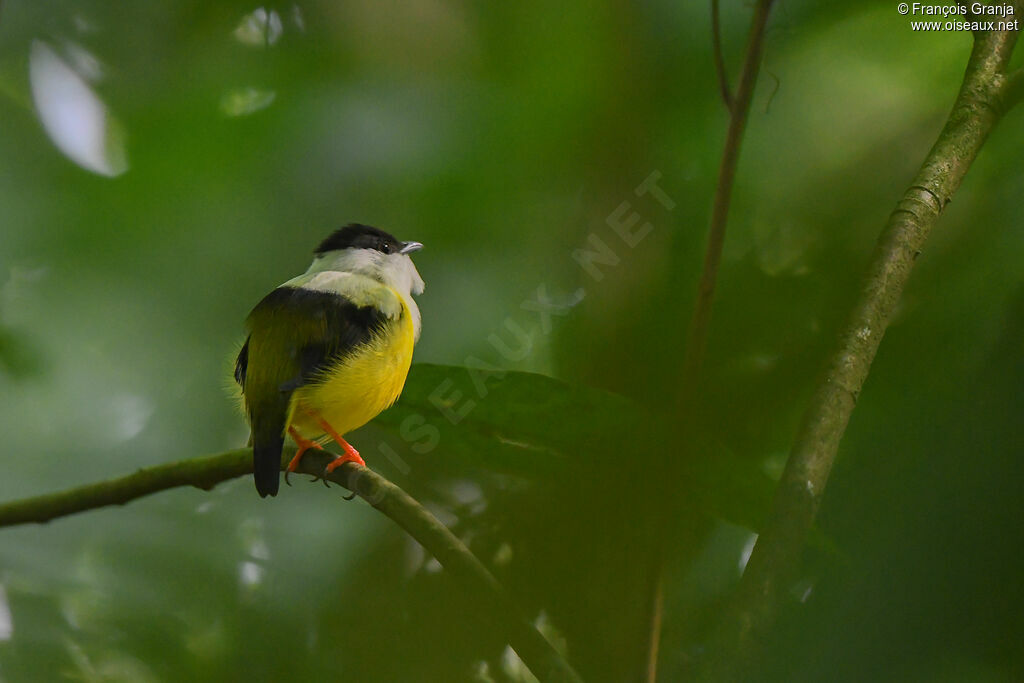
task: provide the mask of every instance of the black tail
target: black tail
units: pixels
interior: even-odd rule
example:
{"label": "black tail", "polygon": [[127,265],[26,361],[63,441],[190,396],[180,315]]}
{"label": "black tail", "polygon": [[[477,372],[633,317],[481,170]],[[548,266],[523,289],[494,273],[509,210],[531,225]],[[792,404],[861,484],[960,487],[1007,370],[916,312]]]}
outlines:
{"label": "black tail", "polygon": [[253,437],[254,467],[254,477],[256,489],[261,497],[274,496],[278,493],[279,487],[281,460],[284,438],[279,432],[262,435],[254,431]]}

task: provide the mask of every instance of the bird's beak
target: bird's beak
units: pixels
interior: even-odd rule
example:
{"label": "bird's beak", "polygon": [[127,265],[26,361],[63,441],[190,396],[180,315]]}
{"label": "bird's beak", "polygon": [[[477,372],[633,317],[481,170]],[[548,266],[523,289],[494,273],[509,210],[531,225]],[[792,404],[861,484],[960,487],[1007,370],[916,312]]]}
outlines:
{"label": "bird's beak", "polygon": [[401,254],[408,254],[412,252],[417,251],[423,248],[423,244],[418,242],[411,241],[403,243],[402,247],[399,252]]}

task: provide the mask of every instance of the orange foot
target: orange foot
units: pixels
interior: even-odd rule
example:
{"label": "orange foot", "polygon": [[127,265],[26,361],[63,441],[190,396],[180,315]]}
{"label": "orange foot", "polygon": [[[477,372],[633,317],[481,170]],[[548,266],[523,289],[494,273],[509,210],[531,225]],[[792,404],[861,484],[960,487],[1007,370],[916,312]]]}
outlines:
{"label": "orange foot", "polygon": [[326,472],[330,473],[343,464],[349,462],[353,462],[361,466],[366,467],[365,462],[360,455],[359,452],[340,435],[324,420],[318,419],[319,424],[329,436],[343,448],[345,454],[338,457],[326,466]]}
{"label": "orange foot", "polygon": [[290,473],[296,471],[305,452],[311,448],[318,450],[323,450],[319,443],[305,439],[292,427],[288,427],[288,431],[298,446],[298,450],[290,462],[286,469],[285,476],[285,481],[289,486],[288,476]]}

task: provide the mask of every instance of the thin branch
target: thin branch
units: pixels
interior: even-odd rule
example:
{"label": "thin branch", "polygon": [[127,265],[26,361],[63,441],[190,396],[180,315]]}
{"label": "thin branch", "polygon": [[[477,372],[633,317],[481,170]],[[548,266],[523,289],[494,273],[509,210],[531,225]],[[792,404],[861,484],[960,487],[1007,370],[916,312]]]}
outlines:
{"label": "thin branch", "polygon": [[[715,62],[723,97],[729,110],[729,124],[720,164],[709,229],[707,246],[693,312],[688,331],[685,352],[674,412],[683,419],[684,430],[690,418],[708,337],[713,298],[724,241],[732,190],[739,158],[739,152],[760,67],[764,34],[773,0],[758,0],[751,22],[743,65],[734,99],[729,90],[721,48],[718,0],[711,0],[713,43]],[[657,679],[658,652],[663,621],[664,575],[667,551],[660,545],[654,550],[652,580],[647,600],[649,607],[647,652],[645,680],[652,683]],[[669,518],[664,525],[670,526],[675,522]]]}
{"label": "thin branch", "polygon": [[770,76],[774,82],[771,90],[766,100],[764,111],[765,116],[769,113],[771,105],[781,86],[781,80],[773,73],[768,71],[768,76]]}
{"label": "thin branch", "polygon": [[711,15],[712,45],[715,68],[723,101],[727,109],[732,113],[733,107],[733,98],[730,87],[722,49],[719,13],[719,0],[711,0]]}
{"label": "thin branch", "polygon": [[664,607],[665,559],[661,551],[657,557],[657,562],[650,601],[650,613],[648,617],[648,635],[646,673],[646,683],[655,683],[657,679],[662,628],[663,627]]}
{"label": "thin branch", "polygon": [[915,262],[930,232],[1004,110],[1005,69],[1013,49],[1017,32],[989,32],[976,37],[961,89],[946,124],[919,171],[894,210],[876,245],[858,300],[805,413],[775,497],[769,519],[760,534],[734,597],[709,645],[709,657],[701,671],[702,681],[734,680],[742,675],[746,661],[757,654],[782,598],[797,576],[802,549],[816,515],[841,439],[882,338]]}
{"label": "thin branch", "polygon": [[[690,324],[681,380],[681,396],[690,397],[694,392],[706,346],[713,298],[722,251],[732,192],[742,139],[748,117],[750,104],[760,68],[763,39],[769,13],[773,0],[759,0],[754,11],[743,65],[733,105],[730,109],[730,121],[722,156],[712,210],[708,240],[695,306]],[[680,400],[685,407],[688,403],[688,397]]]}
{"label": "thin branch", "polygon": [[[521,659],[540,680],[579,683],[580,677],[511,601],[496,579],[459,539],[439,521],[399,487],[374,471],[348,463],[325,478],[355,493],[396,523],[433,555],[448,572],[477,596],[484,614],[501,630]],[[49,494],[0,504],[0,527],[29,523],[42,523],[61,517],[109,505],[121,505],[150,494],[180,486],[192,486],[207,490],[220,483],[252,472],[252,452],[247,448],[219,454],[174,462],[138,470],[134,474]],[[320,452],[309,452],[302,459],[300,472],[323,476],[324,466],[334,457]],[[286,464],[294,453],[286,451],[282,457],[282,465]]]}
{"label": "thin branch", "polygon": [[1024,68],[1019,68],[1007,75],[1007,79],[1003,95],[1002,102],[1003,112],[1007,111],[1021,101],[1024,97]]}

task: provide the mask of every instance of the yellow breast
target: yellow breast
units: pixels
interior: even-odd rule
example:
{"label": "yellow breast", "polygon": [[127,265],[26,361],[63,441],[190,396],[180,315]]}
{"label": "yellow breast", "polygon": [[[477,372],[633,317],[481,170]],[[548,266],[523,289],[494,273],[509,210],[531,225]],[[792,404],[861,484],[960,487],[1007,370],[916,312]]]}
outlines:
{"label": "yellow breast", "polygon": [[409,310],[403,302],[401,316],[396,320],[390,321],[372,341],[324,371],[322,380],[300,388],[293,394],[290,424],[306,438],[317,439],[326,432],[319,426],[318,417],[326,420],[336,432],[343,435],[364,425],[397,400],[403,388],[411,363],[415,338],[414,328]]}

